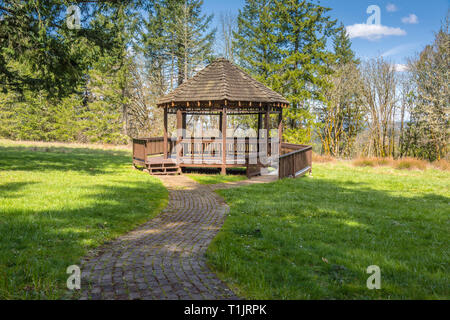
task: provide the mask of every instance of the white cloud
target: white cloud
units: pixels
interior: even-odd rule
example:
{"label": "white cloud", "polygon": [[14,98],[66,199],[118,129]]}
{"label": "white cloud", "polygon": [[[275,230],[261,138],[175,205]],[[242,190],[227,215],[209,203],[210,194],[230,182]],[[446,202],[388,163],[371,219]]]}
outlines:
{"label": "white cloud", "polygon": [[345,27],[350,38],[364,38],[370,40],[376,40],[381,38],[385,36],[402,36],[406,35],[406,31],[405,31],[400,28],[395,28],[381,25],[369,24],[371,25],[365,24],[356,24]]}
{"label": "white cloud", "polygon": [[408,69],[407,65],[401,64],[394,64],[394,70],[397,72],[404,72],[408,71]]}
{"label": "white cloud", "polygon": [[394,4],[390,3],[386,6],[386,10],[389,12],[396,12],[398,9],[396,5]]}
{"label": "white cloud", "polygon": [[413,14],[408,15],[410,16],[404,17],[400,20],[405,24],[415,24],[419,23],[419,21],[417,15]]}

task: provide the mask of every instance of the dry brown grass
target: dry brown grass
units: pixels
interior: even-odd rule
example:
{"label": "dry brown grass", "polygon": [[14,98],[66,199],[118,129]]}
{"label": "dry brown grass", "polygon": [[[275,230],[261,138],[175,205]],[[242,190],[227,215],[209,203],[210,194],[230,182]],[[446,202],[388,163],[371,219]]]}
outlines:
{"label": "dry brown grass", "polygon": [[432,164],[432,166],[438,169],[445,171],[450,171],[450,165],[449,161],[445,159],[440,159],[442,160],[434,161]]}
{"label": "dry brown grass", "polygon": [[312,162],[319,163],[321,163],[334,162],[336,159],[330,156],[325,155],[321,155],[313,152],[312,155]]}
{"label": "dry brown grass", "polygon": [[388,166],[392,166],[394,161],[392,158],[376,158],[374,157],[370,158],[366,157],[362,157],[353,160],[353,165],[363,167],[369,167]]}
{"label": "dry brown grass", "polygon": [[400,159],[384,158],[372,158],[362,157],[353,160],[352,165],[362,167],[374,167],[387,166],[392,167],[399,170],[425,170],[428,168],[433,167],[437,169],[448,171],[450,168],[449,162],[446,160],[442,160],[431,163],[427,161],[414,158],[404,158]]}
{"label": "dry brown grass", "polygon": [[402,158],[404,159],[399,159],[394,162],[394,167],[397,169],[404,170],[402,169],[413,170],[411,169],[423,170],[427,169],[429,166],[429,162],[423,160],[412,158]]}
{"label": "dry brown grass", "polygon": [[42,147],[54,147],[77,148],[99,149],[106,150],[131,150],[131,145],[123,145],[101,144],[96,144],[90,143],[86,144],[82,143],[57,142],[28,141],[22,140],[16,141],[4,139],[0,139],[0,145],[5,146],[19,146]]}

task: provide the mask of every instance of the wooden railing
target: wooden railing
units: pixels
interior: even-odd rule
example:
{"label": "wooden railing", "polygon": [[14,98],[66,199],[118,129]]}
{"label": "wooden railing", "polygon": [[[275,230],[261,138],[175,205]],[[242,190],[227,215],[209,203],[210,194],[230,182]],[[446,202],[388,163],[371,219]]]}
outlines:
{"label": "wooden railing", "polygon": [[[312,146],[281,143],[281,154],[279,158],[279,178],[296,177],[303,175],[311,171],[312,161]],[[182,152],[181,156],[183,161],[190,160],[192,164],[198,161],[205,164],[218,162],[219,164],[222,160],[222,139],[218,138],[206,139],[186,138],[181,141],[182,148]],[[235,164],[242,163],[245,167],[246,161],[251,154],[256,154],[260,147],[258,138],[226,138],[227,165],[232,159],[237,160]],[[163,155],[164,151],[164,137],[157,137],[155,138],[147,138],[133,139],[133,162],[140,164],[146,164],[149,156]],[[167,149],[169,157],[176,158],[176,148],[177,140],[169,137]],[[268,156],[271,156],[271,141],[269,140],[268,147]]]}
{"label": "wooden railing", "polygon": [[[222,138],[213,138],[209,139],[195,138],[184,138],[180,143],[182,147],[182,152],[181,156],[185,158],[202,156],[209,157],[222,157]],[[133,139],[133,159],[139,161],[145,162],[146,156],[163,155],[164,151],[164,137],[154,137],[152,138],[143,138]],[[251,153],[257,154],[260,147],[258,145],[260,140],[256,138],[239,138],[234,137],[226,139],[226,149],[227,157],[236,156],[246,157]],[[167,151],[169,156],[176,157],[176,138],[169,138]],[[267,148],[269,156],[271,153],[271,141],[269,137],[269,139]]]}
{"label": "wooden railing", "polygon": [[[214,157],[222,157],[222,144],[223,142],[221,138],[206,139],[196,138],[184,138],[181,143],[182,147],[182,157],[197,157],[201,156]],[[256,138],[239,138],[233,137],[231,138],[227,138],[226,143],[226,153],[227,157],[248,157],[249,154],[256,154],[259,149],[258,145],[260,140]],[[269,138],[268,145],[268,153],[270,156],[271,148],[271,141]]]}
{"label": "wooden railing", "polygon": [[286,143],[282,143],[281,146],[282,154],[279,159],[279,180],[288,177],[292,177],[294,178],[306,174],[307,172],[311,172],[312,160],[312,147],[310,146],[290,144]]}
{"label": "wooden railing", "polygon": [[[163,155],[164,151],[164,137],[153,137],[151,138],[145,138],[133,139],[133,160],[145,163],[148,156]],[[176,139],[168,139],[168,153],[170,154],[175,147],[176,143]]]}

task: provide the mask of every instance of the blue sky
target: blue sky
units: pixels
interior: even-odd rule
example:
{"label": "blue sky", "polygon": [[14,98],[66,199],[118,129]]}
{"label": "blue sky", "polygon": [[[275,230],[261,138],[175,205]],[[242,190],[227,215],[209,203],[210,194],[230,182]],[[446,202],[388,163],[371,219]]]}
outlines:
{"label": "blue sky", "polygon": [[[422,50],[424,46],[432,42],[434,38],[434,32],[438,31],[442,21],[445,17],[449,6],[449,0],[339,0],[321,0],[322,4],[331,8],[331,16],[344,24],[352,36],[353,51],[363,60],[381,55],[398,65],[406,63],[407,58]],[[245,0],[204,0],[204,6],[205,12],[215,14],[215,23],[218,23],[218,18],[221,12],[229,12],[237,14],[239,9],[244,6]],[[365,25],[370,15],[366,11],[370,5],[377,5],[380,9],[380,26],[369,26]]]}

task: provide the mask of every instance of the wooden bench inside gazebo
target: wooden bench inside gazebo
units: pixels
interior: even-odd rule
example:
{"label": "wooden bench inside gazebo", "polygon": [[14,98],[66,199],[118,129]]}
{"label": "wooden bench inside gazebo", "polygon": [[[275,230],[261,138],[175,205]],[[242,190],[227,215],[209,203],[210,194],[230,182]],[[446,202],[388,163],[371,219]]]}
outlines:
{"label": "wooden bench inside gazebo", "polygon": [[[222,174],[226,174],[226,169],[234,167],[246,167],[248,177],[260,174],[261,168],[269,166],[267,159],[277,159],[279,178],[299,176],[311,171],[312,146],[289,144],[281,142],[282,132],[282,121],[283,109],[289,107],[288,100],[256,80],[226,59],[221,58],[216,60],[170,93],[159,99],[158,106],[164,110],[163,137],[143,138],[133,139],[133,165],[143,167],[151,174],[181,174],[183,167],[220,168]],[[189,137],[186,130],[187,117],[196,115],[218,116],[219,120],[218,137]],[[256,135],[252,137],[227,137],[227,118],[231,115],[254,115],[257,119]],[[168,114],[176,114],[176,138],[169,137],[168,128]],[[276,114],[276,128],[271,128],[272,121],[271,114]],[[271,129],[275,129],[276,135],[270,138],[269,133]]]}

